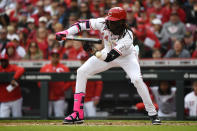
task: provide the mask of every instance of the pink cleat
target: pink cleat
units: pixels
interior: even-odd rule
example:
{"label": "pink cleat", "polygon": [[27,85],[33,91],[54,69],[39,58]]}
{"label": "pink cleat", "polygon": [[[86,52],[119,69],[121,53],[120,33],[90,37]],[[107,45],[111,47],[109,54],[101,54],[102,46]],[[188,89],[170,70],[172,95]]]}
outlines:
{"label": "pink cleat", "polygon": [[85,93],[77,93],[75,94],[74,95],[74,102],[73,113],[65,118],[63,122],[63,124],[82,124],[84,121],[84,114],[83,107],[85,95]]}

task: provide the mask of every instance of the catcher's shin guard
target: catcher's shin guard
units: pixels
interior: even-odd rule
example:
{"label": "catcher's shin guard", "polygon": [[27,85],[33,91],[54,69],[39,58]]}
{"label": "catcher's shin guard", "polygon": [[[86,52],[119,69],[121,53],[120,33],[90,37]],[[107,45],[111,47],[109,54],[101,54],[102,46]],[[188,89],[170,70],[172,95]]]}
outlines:
{"label": "catcher's shin guard", "polygon": [[64,119],[63,124],[79,124],[83,123],[84,119],[84,112],[83,107],[84,103],[85,93],[77,93],[75,94],[74,95],[74,102],[73,113]]}

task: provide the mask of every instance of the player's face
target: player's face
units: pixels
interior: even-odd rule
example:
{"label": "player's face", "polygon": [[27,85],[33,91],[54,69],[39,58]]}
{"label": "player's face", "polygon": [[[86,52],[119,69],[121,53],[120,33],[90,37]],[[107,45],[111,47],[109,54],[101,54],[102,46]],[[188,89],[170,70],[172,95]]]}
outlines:
{"label": "player's face", "polygon": [[59,54],[55,53],[54,54],[53,53],[51,57],[52,63],[52,64],[56,64],[59,63],[59,58],[60,60]]}
{"label": "player's face", "polygon": [[108,27],[111,32],[115,35],[120,35],[122,33],[123,29],[122,25],[120,21],[108,21]]}
{"label": "player's face", "polygon": [[162,92],[167,92],[169,87],[169,85],[167,81],[164,81],[160,83],[160,88]]}

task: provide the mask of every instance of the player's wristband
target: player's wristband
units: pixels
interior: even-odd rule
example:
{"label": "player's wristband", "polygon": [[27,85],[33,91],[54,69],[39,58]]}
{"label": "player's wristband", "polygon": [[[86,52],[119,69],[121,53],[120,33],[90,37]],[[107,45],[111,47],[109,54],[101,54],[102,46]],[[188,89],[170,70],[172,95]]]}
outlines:
{"label": "player's wristband", "polygon": [[115,50],[113,48],[107,55],[106,59],[103,61],[108,62],[110,62],[114,60],[115,59],[121,55]]}

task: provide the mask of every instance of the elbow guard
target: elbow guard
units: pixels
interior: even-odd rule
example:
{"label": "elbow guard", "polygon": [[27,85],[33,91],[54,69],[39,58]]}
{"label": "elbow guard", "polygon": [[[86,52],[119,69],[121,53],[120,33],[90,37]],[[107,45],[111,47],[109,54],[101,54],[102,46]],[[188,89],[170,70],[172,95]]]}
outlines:
{"label": "elbow guard", "polygon": [[114,60],[115,59],[121,55],[115,50],[113,48],[107,55],[106,59],[103,61],[108,62],[110,62]]}

